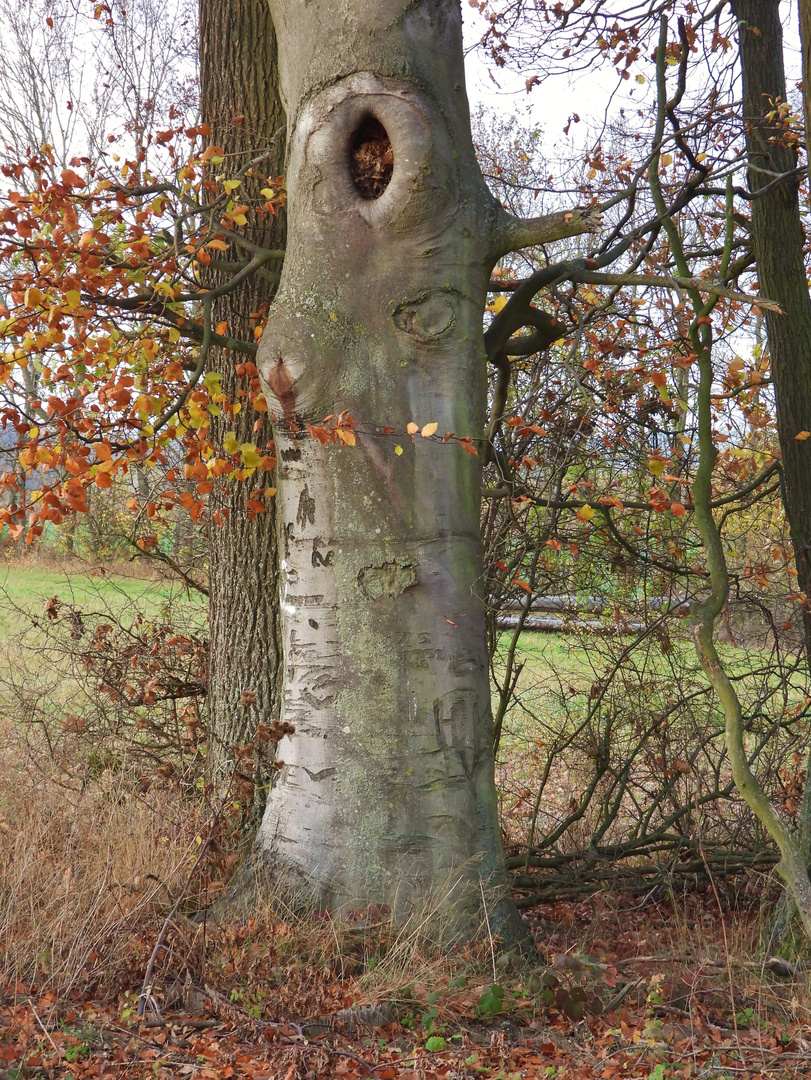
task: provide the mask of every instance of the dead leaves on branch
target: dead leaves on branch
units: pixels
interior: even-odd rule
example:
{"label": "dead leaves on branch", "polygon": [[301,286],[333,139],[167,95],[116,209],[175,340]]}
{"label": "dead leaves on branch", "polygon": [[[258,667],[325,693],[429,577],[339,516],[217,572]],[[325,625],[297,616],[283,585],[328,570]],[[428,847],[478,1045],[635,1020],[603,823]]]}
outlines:
{"label": "dead leaves on branch", "polygon": [[[82,158],[56,176],[49,148],[23,162],[1,167],[12,185],[0,210],[0,268],[6,299],[0,310],[0,392],[6,400],[0,418],[20,467],[2,477],[3,489],[11,492],[13,508],[2,511],[2,522],[31,543],[48,521],[59,525],[67,513],[87,511],[86,488],[106,489],[136,466],[170,470],[179,458],[191,467],[203,463],[207,477],[197,477],[199,495],[211,494],[214,480],[249,479],[257,469],[272,467],[272,446],[260,448],[258,461],[233,460],[210,441],[212,419],[224,415],[232,419],[244,408],[268,412],[253,363],[238,364],[240,384],[235,397],[225,398],[217,373],[204,374],[195,354],[208,333],[217,344],[251,353],[256,343],[230,339],[226,322],[207,328],[199,313],[213,294],[199,285],[200,268],[225,255],[223,293],[246,265],[280,257],[280,253],[251,254],[246,264],[239,226],[275,215],[285,199],[280,177],[266,182],[256,202],[238,202],[232,197],[247,175],[258,172],[258,162],[245,164],[235,177],[224,179],[219,171],[226,160],[219,147],[202,148],[208,125],[158,133],[156,140],[167,160],[169,181],[154,181],[141,156],[122,165],[113,179]],[[174,495],[196,520],[203,504],[180,490]],[[253,313],[255,339],[261,336],[264,311]],[[29,499],[21,498],[36,473],[42,480]],[[249,510],[256,514],[266,509],[260,493]]]}

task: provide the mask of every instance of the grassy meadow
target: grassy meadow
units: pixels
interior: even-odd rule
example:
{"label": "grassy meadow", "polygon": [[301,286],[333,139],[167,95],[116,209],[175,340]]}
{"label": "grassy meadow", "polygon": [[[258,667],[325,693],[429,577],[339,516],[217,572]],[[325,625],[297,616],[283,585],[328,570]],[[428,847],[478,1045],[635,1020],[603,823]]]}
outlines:
{"label": "grassy meadow", "polygon": [[85,568],[78,563],[62,565],[32,558],[25,562],[0,562],[0,648],[5,647],[30,621],[30,617],[42,617],[47,600],[56,596],[62,603],[89,613],[107,613],[123,616],[140,611],[147,617],[157,617],[170,605],[181,606],[191,625],[201,627],[205,619],[205,604],[202,597],[191,595],[172,581],[160,578],[135,576],[126,565],[109,571],[96,567]]}

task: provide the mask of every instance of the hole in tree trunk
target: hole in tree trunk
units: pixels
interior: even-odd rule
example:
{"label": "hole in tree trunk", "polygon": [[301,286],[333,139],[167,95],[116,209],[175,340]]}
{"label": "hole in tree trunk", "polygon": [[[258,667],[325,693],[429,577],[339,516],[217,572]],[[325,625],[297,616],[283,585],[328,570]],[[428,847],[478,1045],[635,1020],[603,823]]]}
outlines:
{"label": "hole in tree trunk", "polygon": [[393,154],[391,142],[383,125],[371,115],[367,115],[361,122],[351,138],[349,148],[349,166],[353,181],[362,198],[369,201],[377,199],[383,194],[391,179],[393,170]]}

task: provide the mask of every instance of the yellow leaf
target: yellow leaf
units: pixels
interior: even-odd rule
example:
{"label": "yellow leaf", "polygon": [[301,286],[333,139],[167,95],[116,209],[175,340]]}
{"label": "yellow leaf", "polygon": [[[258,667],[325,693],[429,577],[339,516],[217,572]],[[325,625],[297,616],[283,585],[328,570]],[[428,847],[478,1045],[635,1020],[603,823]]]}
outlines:
{"label": "yellow leaf", "polygon": [[660,159],[660,163],[662,167],[666,167],[670,165],[673,159],[671,154],[663,154]]}
{"label": "yellow leaf", "polygon": [[590,505],[585,505],[577,510],[577,516],[579,520],[585,523],[589,522],[594,517],[595,513],[594,509]]}
{"label": "yellow leaf", "polygon": [[666,465],[665,461],[663,459],[655,457],[650,457],[647,462],[648,471],[655,477],[659,477],[664,473]]}
{"label": "yellow leaf", "polygon": [[407,433],[412,435],[416,434],[419,430],[419,425],[411,421],[407,426]]}
{"label": "yellow leaf", "polygon": [[24,306],[31,308],[37,306],[43,301],[43,293],[37,287],[30,287],[25,291],[24,298]]}
{"label": "yellow leaf", "polygon": [[232,215],[232,219],[234,223],[240,226],[244,226],[247,225],[247,217],[242,213],[237,213]]}
{"label": "yellow leaf", "polygon": [[81,303],[81,297],[79,292],[75,290],[70,290],[65,293],[65,298],[66,302],[71,309],[75,309],[79,307]]}
{"label": "yellow leaf", "polygon": [[395,455],[399,456],[403,454],[403,450],[402,446],[398,445],[396,445],[394,449]]}
{"label": "yellow leaf", "polygon": [[267,187],[260,190],[261,195],[268,199],[273,198],[275,191],[271,188]]}
{"label": "yellow leaf", "polygon": [[268,487],[264,489],[264,497],[272,497],[276,495],[277,489],[276,487]]}
{"label": "yellow leaf", "polygon": [[231,454],[237,453],[239,446],[235,431],[228,431],[225,436],[223,443],[223,447],[226,453]]}
{"label": "yellow leaf", "polygon": [[175,328],[170,328],[168,335],[169,341],[173,343],[177,342],[180,338],[180,332]]}
{"label": "yellow leaf", "polygon": [[437,431],[438,425],[435,421],[424,426],[421,431],[421,437],[427,438],[431,436]]}
{"label": "yellow leaf", "polygon": [[341,428],[337,428],[336,431],[338,437],[346,446],[354,446],[356,443],[356,438],[354,432],[350,430]]}
{"label": "yellow leaf", "polygon": [[232,179],[223,181],[223,186],[226,192],[230,194],[234,190],[241,185],[241,180],[237,179]]}
{"label": "yellow leaf", "polygon": [[703,152],[696,155],[696,161],[700,163],[704,161],[707,157],[706,153],[703,153]]}
{"label": "yellow leaf", "polygon": [[258,452],[255,444],[250,443],[240,444],[239,450],[242,463],[247,468],[258,468],[261,463],[261,457]]}
{"label": "yellow leaf", "polygon": [[795,435],[795,440],[801,441],[805,441],[811,437],[811,432],[804,430]]}

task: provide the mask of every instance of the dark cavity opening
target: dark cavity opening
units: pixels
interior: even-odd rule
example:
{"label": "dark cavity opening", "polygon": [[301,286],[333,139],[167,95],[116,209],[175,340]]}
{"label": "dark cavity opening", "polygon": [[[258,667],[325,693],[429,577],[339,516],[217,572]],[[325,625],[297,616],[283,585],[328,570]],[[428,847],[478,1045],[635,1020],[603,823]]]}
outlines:
{"label": "dark cavity opening", "polygon": [[353,181],[362,198],[369,201],[377,199],[383,194],[390,182],[393,171],[393,154],[391,142],[383,125],[371,115],[367,115],[361,122],[351,138],[349,148],[349,166]]}

